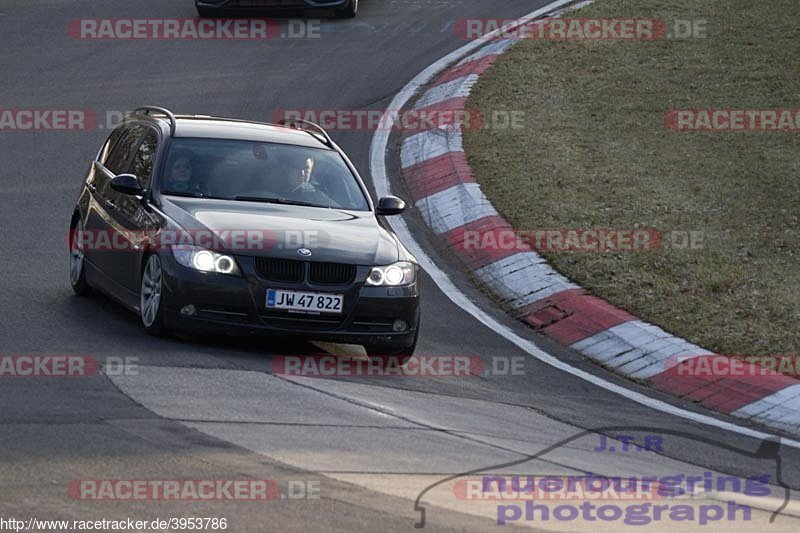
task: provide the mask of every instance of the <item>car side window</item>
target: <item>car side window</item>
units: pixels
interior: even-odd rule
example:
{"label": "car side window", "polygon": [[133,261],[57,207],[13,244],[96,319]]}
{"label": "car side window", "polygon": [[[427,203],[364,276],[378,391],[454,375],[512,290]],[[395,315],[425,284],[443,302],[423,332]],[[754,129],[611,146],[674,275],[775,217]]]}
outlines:
{"label": "car side window", "polygon": [[114,147],[106,160],[105,167],[111,172],[116,175],[126,172],[128,168],[138,142],[146,131],[145,126],[136,125],[128,129]]}
{"label": "car side window", "polygon": [[147,128],[147,132],[139,145],[134,158],[131,172],[138,177],[143,188],[149,188],[151,180],[156,153],[158,146],[158,136],[155,130]]}
{"label": "car side window", "polygon": [[100,152],[97,160],[105,166],[112,150],[117,144],[120,139],[128,130],[125,128],[120,127],[112,131]]}

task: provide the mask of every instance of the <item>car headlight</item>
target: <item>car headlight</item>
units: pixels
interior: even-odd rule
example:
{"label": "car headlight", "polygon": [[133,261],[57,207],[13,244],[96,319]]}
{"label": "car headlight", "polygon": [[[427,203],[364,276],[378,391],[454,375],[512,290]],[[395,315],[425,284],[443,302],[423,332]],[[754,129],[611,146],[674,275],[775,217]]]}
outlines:
{"label": "car headlight", "polygon": [[240,271],[233,257],[223,254],[219,254],[200,247],[187,245],[172,246],[172,253],[177,262],[183,266],[204,272],[209,272],[234,275],[240,275]]}
{"label": "car headlight", "polygon": [[398,262],[390,265],[384,266],[373,267],[365,283],[370,286],[397,286],[413,284],[416,280],[416,275],[417,267],[413,263],[407,262]]}

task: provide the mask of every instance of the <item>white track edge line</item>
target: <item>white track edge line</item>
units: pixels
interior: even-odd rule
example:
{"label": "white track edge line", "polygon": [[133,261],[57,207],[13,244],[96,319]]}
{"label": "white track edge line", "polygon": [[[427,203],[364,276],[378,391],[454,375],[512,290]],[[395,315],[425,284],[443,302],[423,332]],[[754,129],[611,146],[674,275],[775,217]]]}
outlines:
{"label": "white track edge line", "polygon": [[[744,427],[706,415],[689,411],[610,382],[598,376],[574,367],[543,351],[532,342],[521,337],[482,310],[457,288],[446,273],[437,266],[413,237],[404,220],[399,217],[389,217],[388,221],[401,240],[420,261],[421,265],[441,290],[450,300],[479,321],[502,336],[539,361],[642,405],[664,413],[757,439],[778,438],[781,443],[790,447],[800,449],[800,441]],[[450,65],[500,34],[498,30],[480,39],[470,42],[433,63],[414,78],[393,98],[387,109],[400,109],[405,107],[417,90]],[[370,148],[370,169],[374,186],[378,197],[388,195],[391,189],[387,176],[385,161],[391,127],[382,128],[375,133]],[[517,20],[519,24],[552,12],[575,0],[557,0]],[[394,119],[387,114],[383,117],[393,126]]]}

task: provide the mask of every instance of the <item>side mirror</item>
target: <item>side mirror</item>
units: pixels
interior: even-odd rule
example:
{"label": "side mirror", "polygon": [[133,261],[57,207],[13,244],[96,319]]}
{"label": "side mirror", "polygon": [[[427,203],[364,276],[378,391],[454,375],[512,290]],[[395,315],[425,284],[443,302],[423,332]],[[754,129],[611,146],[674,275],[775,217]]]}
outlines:
{"label": "side mirror", "polygon": [[377,207],[376,212],[377,215],[388,216],[400,214],[405,210],[406,206],[405,202],[401,199],[394,196],[380,197]]}
{"label": "side mirror", "polygon": [[145,191],[142,187],[137,177],[132,174],[121,174],[116,176],[111,180],[110,185],[112,189],[123,194],[132,196],[143,195]]}

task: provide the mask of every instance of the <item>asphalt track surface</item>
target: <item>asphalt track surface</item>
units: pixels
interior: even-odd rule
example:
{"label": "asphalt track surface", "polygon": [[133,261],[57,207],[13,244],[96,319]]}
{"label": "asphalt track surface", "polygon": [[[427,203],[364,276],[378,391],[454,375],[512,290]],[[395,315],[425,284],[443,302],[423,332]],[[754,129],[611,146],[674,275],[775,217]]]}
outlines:
{"label": "asphalt track surface", "polygon": [[[82,132],[0,132],[0,241],[4,270],[0,280],[0,354],[78,354],[104,360],[108,357],[137,358],[138,370],[127,375],[65,379],[19,378],[0,380],[0,518],[82,519],[205,516],[228,518],[231,531],[302,530],[412,530],[420,515],[413,506],[416,495],[445,477],[476,469],[529,474],[663,475],[711,471],[743,476],[775,472],[775,460],[751,457],[762,442],[656,412],[538,362],[452,304],[428,277],[424,277],[423,326],[418,355],[478,355],[488,369],[499,361],[524,360],[522,373],[465,377],[356,377],[328,380],[275,376],[270,367],[275,355],[325,354],[325,349],[357,355],[359,350],[269,339],[155,339],[142,332],[138,318],[104,297],[78,298],[69,288],[64,237],[79,184],[105,133],[100,128]],[[539,1],[418,0],[396,1],[364,0],[356,21],[323,21],[320,39],[278,39],[266,42],[78,41],[66,34],[67,22],[72,18],[194,17],[192,1],[3,0],[0,4],[0,108],[93,109],[104,119],[106,112],[155,103],[181,112],[267,120],[276,109],[382,109],[420,70],[465,43],[454,36],[448,23],[463,17],[519,17],[546,3]],[[91,479],[244,479],[274,479],[284,488],[290,481],[319,483],[321,498],[264,502],[79,501],[67,496],[69,481]],[[404,216],[419,242],[469,297],[507,326],[575,366],[661,399],[671,400],[613,376],[529,331],[500,313],[429,240],[413,212]],[[493,529],[495,508],[457,500],[445,483],[427,493],[426,530]],[[526,458],[587,430],[613,426],[609,434],[659,435],[664,439],[663,452],[594,452],[599,436],[585,435],[526,462]],[[368,182],[370,132],[334,132]],[[761,530],[780,499],[758,501],[752,523],[728,522],[713,527],[728,530]],[[800,488],[800,451],[783,446],[780,451],[782,478],[790,487]],[[539,522],[523,524],[543,529],[615,529],[619,523]],[[769,527],[777,531],[797,527],[792,506]],[[664,529],[693,530],[691,525],[664,524]]]}

